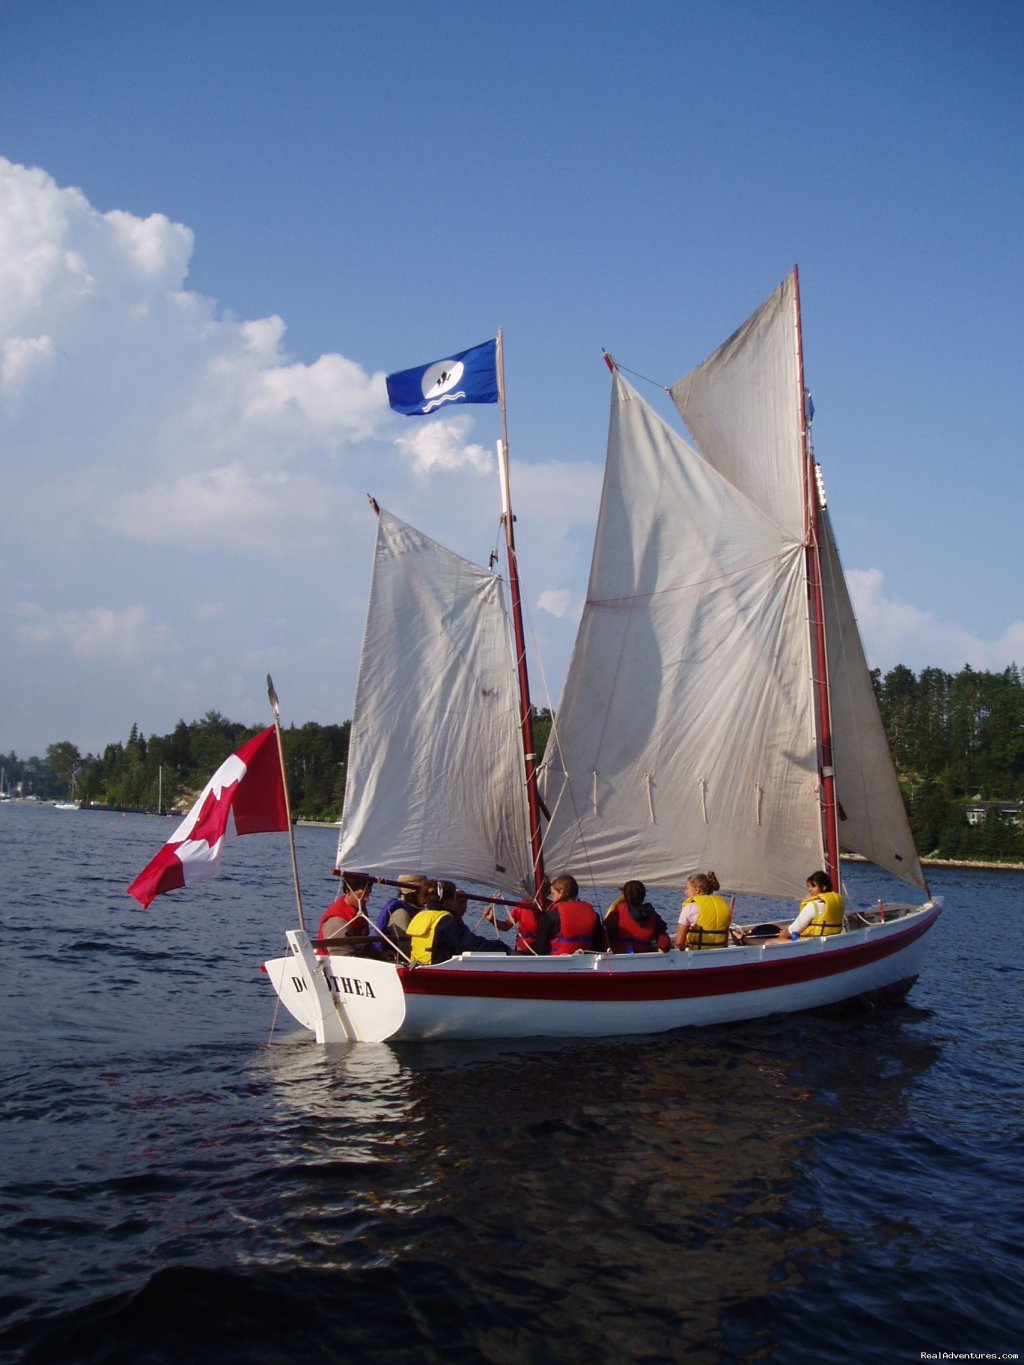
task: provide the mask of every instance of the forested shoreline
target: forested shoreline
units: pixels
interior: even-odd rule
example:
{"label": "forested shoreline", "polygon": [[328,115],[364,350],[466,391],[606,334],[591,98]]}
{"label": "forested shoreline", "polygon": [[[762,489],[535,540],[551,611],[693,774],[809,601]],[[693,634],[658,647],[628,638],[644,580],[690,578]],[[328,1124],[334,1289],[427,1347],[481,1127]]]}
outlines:
{"label": "forested shoreline", "polygon": [[[930,667],[916,674],[901,664],[883,676],[876,669],[872,676],[918,849],[922,855],[955,860],[1024,861],[1024,831],[1019,820],[1024,791],[1024,686],[1016,665],[1001,672],[983,672],[966,667],[955,675]],[[264,726],[246,726],[212,711],[196,722],[179,721],[171,735],[144,737],[134,724],[126,742],[109,743],[101,755],[83,754],[67,739],[48,746],[45,758],[19,759],[14,752],[0,756],[6,791],[43,800],[75,798],[84,804],[113,810],[185,811],[222,761]],[[344,791],[350,721],[337,725],[306,724],[282,729],[293,816],[300,820],[337,821]],[[535,720],[537,750],[542,754],[553,719],[543,710]]]}

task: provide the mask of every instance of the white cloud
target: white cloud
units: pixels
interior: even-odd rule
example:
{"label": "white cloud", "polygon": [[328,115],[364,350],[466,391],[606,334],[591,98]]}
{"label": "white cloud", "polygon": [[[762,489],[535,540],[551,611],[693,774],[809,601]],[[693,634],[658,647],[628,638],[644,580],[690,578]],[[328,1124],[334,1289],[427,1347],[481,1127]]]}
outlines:
{"label": "white cloud", "polygon": [[541,592],[537,599],[537,609],[546,613],[557,619],[571,619],[578,611],[573,594],[563,589],[550,589]]}
{"label": "white cloud", "polygon": [[15,337],[4,342],[0,348],[0,391],[6,399],[16,399],[30,378],[34,369],[52,360],[55,351],[51,336],[35,337]]}
{"label": "white cloud", "polygon": [[153,545],[189,546],[211,551],[228,549],[271,556],[330,547],[341,510],[338,492],[317,478],[278,471],[256,473],[237,463],[183,476],[172,482],[118,495],[96,511],[97,521],[130,538]]}
{"label": "white cloud", "polygon": [[122,210],[113,210],[102,216],[104,223],[109,226],[116,257],[130,261],[143,276],[162,281],[165,287],[178,288],[185,280],[193,246],[193,234],[182,225],[173,223],[161,214],[153,214],[142,220]]}
{"label": "white cloud", "polygon": [[414,475],[420,479],[425,479],[433,472],[466,469],[477,474],[488,474],[494,470],[497,459],[480,445],[466,441],[467,430],[472,424],[472,418],[452,418],[416,424],[409,435],[398,437],[394,443],[411,465]]}
{"label": "white cloud", "polygon": [[80,659],[122,662],[137,660],[149,661],[154,655],[172,653],[176,647],[174,633],[169,627],[153,620],[147,608],[139,605],[118,609],[96,607],[78,610],[49,611],[34,603],[19,603],[17,611],[19,619],[17,634],[20,641],[34,649],[64,648]]}
{"label": "white cloud", "polygon": [[[142,219],[120,209],[100,214],[78,189],[60,189],[48,175],[0,159],[0,390],[7,402],[5,445],[36,485],[44,473],[68,472],[74,477],[124,462],[133,491],[160,490],[179,476],[245,464],[251,471],[269,473],[290,462],[338,463],[352,446],[372,439],[389,420],[382,375],[370,375],[358,363],[336,354],[323,355],[310,365],[297,362],[283,351],[285,327],[280,317],[241,321],[220,312],[212,301],[184,288],[193,245],[193,233],[158,213]],[[90,512],[76,492],[67,501],[79,518]],[[49,493],[59,514],[63,480]],[[119,529],[108,516],[101,521],[107,531]]]}
{"label": "white cloud", "polygon": [[939,618],[886,593],[883,573],[877,569],[847,571],[847,579],[869,663],[885,672],[901,663],[916,672],[931,666],[955,673],[967,665],[980,670],[1002,671],[1011,663],[1024,664],[1024,621],[1013,622],[997,640],[983,640],[956,624]]}

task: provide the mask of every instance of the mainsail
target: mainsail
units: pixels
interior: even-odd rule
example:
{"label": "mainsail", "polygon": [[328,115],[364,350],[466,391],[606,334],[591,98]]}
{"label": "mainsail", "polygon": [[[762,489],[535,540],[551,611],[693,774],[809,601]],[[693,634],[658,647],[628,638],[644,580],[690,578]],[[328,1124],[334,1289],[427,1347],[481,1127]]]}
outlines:
{"label": "mainsail", "polygon": [[515,671],[500,578],[449,551],[419,531],[380,510],[368,612],[355,703],[336,867],[386,875],[404,871],[424,871],[516,891],[532,886]]}
{"label": "mainsail", "polygon": [[[790,276],[738,332],[670,391],[696,443],[695,449],[669,428],[615,371],[606,472],[587,599],[544,771],[544,795],[552,816],[544,852],[550,870],[566,868],[601,886],[636,877],[651,885],[678,887],[688,872],[714,867],[729,890],[789,897],[809,871],[824,864],[807,581],[802,415],[795,276]],[[923,886],[827,518],[822,570],[833,682],[833,729],[842,843]],[[858,776],[861,745],[870,734],[867,772]]]}
{"label": "mainsail", "polygon": [[678,887],[689,871],[713,867],[733,891],[791,894],[795,869],[822,863],[811,696],[802,535],[758,506],[667,426],[616,371],[605,480],[587,599],[545,767],[545,800],[553,815],[545,848],[546,864],[605,886],[636,877],[650,885]]}

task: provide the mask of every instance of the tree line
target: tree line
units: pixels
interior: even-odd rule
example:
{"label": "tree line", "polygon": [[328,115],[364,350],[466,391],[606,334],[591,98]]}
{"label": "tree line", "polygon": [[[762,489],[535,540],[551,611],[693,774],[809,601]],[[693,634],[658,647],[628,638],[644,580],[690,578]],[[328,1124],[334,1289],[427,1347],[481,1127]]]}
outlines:
{"label": "tree line", "polygon": [[[75,798],[85,805],[121,811],[185,812],[222,762],[266,726],[245,726],[210,710],[201,720],[188,723],[180,719],[171,735],[144,737],[134,724],[127,741],[108,744],[101,755],[82,755],[69,740],[48,746],[45,759],[32,758],[22,762],[13,754],[0,757],[9,789],[44,800]],[[339,817],[344,788],[350,726],[348,721],[339,725],[307,724],[282,730],[290,802],[294,818],[330,821]]]}
{"label": "tree line", "polygon": [[[1016,665],[1001,672],[982,672],[966,667],[955,675],[930,667],[916,674],[901,664],[883,676],[878,669],[871,674],[916,842],[921,854],[941,857],[1024,860],[1024,831],[1019,822],[1024,793],[1024,687]],[[120,810],[185,811],[221,762],[263,727],[248,727],[210,710],[199,722],[179,721],[171,735],[143,737],[134,724],[126,742],[109,744],[101,755],[82,755],[69,740],[50,745],[44,759],[19,760],[13,752],[0,758],[7,789],[45,799],[75,797],[86,804]],[[344,791],[350,724],[322,725],[312,722],[283,729],[286,769],[294,817],[328,822],[338,820]],[[542,755],[553,720],[549,711],[535,712],[535,749]]]}
{"label": "tree line", "polygon": [[[1016,664],[1000,672],[976,671],[968,666],[955,675],[930,667],[917,675],[901,664],[882,677],[877,669],[872,677],[918,850],[938,857],[1024,860],[1024,830],[1019,822],[1024,801],[1024,687]],[[985,811],[977,824],[967,821],[969,807]]]}

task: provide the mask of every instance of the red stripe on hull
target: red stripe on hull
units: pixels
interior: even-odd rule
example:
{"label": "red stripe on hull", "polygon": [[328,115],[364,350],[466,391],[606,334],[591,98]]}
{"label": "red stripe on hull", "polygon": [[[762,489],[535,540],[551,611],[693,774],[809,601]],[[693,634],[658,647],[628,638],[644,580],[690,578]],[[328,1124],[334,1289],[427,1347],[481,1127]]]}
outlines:
{"label": "red stripe on hull", "polygon": [[406,995],[598,1003],[696,999],[702,997],[725,996],[788,986],[840,975],[883,960],[907,948],[931,928],[939,914],[938,909],[903,933],[839,949],[818,949],[772,961],[773,949],[765,949],[761,959],[734,965],[614,973],[600,969],[568,972],[453,969],[399,970]]}

